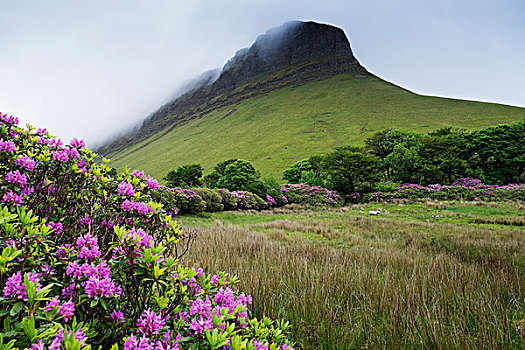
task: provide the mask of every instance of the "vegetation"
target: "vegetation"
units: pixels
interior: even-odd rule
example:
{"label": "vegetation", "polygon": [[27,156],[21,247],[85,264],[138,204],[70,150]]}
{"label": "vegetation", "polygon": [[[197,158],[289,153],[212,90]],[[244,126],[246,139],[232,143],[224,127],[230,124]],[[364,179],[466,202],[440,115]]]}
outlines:
{"label": "vegetation", "polygon": [[[294,341],[303,349],[357,349],[482,348],[486,349],[521,348],[525,347],[525,231],[521,228],[525,223],[523,202],[486,203],[482,202],[428,201],[413,203],[399,201],[391,204],[369,204],[325,211],[316,211],[295,207],[257,213],[217,213],[208,218],[182,217],[182,225],[196,228],[199,237],[190,253],[183,258],[187,264],[198,264],[206,270],[227,269],[246,276],[241,282],[241,287],[254,297],[254,313],[258,316],[284,317],[291,321]],[[383,214],[378,218],[369,218],[369,209],[381,209]]]}
{"label": "vegetation", "polygon": [[348,145],[363,146],[366,138],[386,128],[405,128],[427,133],[445,127],[465,128],[471,130],[478,129],[492,125],[516,122],[525,118],[525,109],[494,104],[424,96],[417,95],[375,77],[357,78],[347,74],[341,74],[333,78],[278,90],[257,98],[248,98],[241,102],[203,116],[173,130],[166,130],[147,140],[108,157],[112,159],[110,166],[122,169],[126,166],[144,169],[155,178],[162,178],[170,170],[186,164],[198,163],[203,166],[205,175],[211,171],[218,160],[236,158],[248,160],[265,176],[272,175],[279,180],[283,171],[295,163],[310,156],[329,152],[336,147]]}
{"label": "vegetation", "polygon": [[0,314],[1,320],[0,349],[43,349],[88,350],[94,347],[98,349],[220,349],[227,345],[233,349],[292,349],[285,335],[288,326],[287,322],[253,318],[249,309],[252,299],[234,287],[238,277],[225,273],[204,274],[201,268],[180,265],[178,260],[188,248],[195,235],[190,232],[183,234],[167,210],[170,199],[163,196],[178,192],[159,187],[156,180],[137,170],[115,175],[105,163],[95,164],[96,155],[84,147],[84,143],[75,139],[67,147],[43,130],[17,128],[18,119],[0,114],[0,231],[1,254],[0,259]]}
{"label": "vegetation", "polygon": [[[365,141],[367,148],[360,148],[351,146],[339,147],[325,155],[317,155],[293,165],[283,172],[283,177],[291,182],[321,183],[345,196],[347,201],[369,198],[368,194],[378,191],[380,199],[385,193],[394,191],[393,195],[387,194],[388,198],[409,198],[413,189],[418,190],[414,197],[425,196],[443,198],[471,197],[476,196],[492,199],[494,196],[500,199],[509,198],[525,199],[520,185],[498,186],[504,184],[525,182],[525,120],[511,125],[500,125],[470,132],[465,130],[443,129],[427,134],[412,131],[394,130],[386,130],[376,133]],[[389,183],[392,188],[385,188],[384,182]],[[469,179],[468,176],[475,176],[480,179]],[[423,192],[423,185],[428,185]]]}
{"label": "vegetation", "polygon": [[175,170],[171,170],[164,179],[167,181],[167,185],[171,187],[182,187],[187,188],[196,187],[202,185],[202,181],[201,181],[203,169],[200,164],[191,164],[187,165],[183,165]]}

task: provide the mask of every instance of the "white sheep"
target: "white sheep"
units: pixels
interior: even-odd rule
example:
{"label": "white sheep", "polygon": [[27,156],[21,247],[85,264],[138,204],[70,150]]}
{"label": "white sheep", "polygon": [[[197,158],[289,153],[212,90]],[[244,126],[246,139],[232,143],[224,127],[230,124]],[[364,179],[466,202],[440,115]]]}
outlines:
{"label": "white sheep", "polygon": [[373,216],[380,215],[381,213],[381,211],[379,210],[369,210],[369,215]]}

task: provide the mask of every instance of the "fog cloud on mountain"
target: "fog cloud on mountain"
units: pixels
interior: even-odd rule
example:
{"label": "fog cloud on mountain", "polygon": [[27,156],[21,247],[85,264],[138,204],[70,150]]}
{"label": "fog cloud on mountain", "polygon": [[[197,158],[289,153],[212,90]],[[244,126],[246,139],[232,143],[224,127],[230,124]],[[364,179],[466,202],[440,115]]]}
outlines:
{"label": "fog cloud on mountain", "polygon": [[504,103],[525,106],[525,64],[524,23],[525,4],[519,0],[418,2],[407,0],[394,2],[386,1],[247,1],[243,0],[175,2],[164,0],[141,1],[131,0],[73,2],[62,0],[36,1],[0,1],[2,17],[0,68],[0,111],[19,116],[22,121],[46,128],[66,140],[76,137],[84,138],[92,148],[118,133],[130,129],[161,105],[203,81],[216,78],[217,71],[196,80],[203,72],[222,66],[241,48],[250,46],[259,35],[290,20],[311,20],[332,24],[344,29],[350,40],[354,54],[369,71],[390,81],[419,93]]}

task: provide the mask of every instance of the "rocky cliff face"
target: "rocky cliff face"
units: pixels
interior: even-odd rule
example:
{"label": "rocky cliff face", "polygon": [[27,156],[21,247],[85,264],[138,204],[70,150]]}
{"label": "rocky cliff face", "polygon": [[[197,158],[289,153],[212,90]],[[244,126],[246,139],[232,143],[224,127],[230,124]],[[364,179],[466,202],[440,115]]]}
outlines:
{"label": "rocky cliff face", "polygon": [[164,130],[168,131],[192,119],[197,118],[218,108],[239,102],[246,98],[264,94],[283,87],[302,84],[310,81],[328,78],[341,73],[352,73],[366,78],[369,74],[359,63],[352,53],[348,39],[340,28],[324,24],[294,21],[286,23],[259,36],[251,47],[239,50],[234,57],[226,63],[217,79],[211,84],[203,84],[165,105],[145,119],[141,127],[129,134],[99,148],[98,152],[104,155],[124,149]]}

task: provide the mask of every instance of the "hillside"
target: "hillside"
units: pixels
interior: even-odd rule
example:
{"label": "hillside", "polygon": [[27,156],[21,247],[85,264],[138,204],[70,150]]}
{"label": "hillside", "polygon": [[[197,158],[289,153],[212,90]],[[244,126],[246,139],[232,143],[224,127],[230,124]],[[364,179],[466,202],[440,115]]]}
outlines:
{"label": "hillside", "polygon": [[[525,118],[525,109],[494,104],[417,95],[373,76],[357,77],[351,73],[343,73],[327,79],[309,82],[299,86],[287,87],[220,108],[172,129],[168,128],[161,132],[124,150],[108,154],[111,166],[121,168],[125,166],[143,169],[160,179],[170,170],[183,164],[200,163],[208,172],[219,161],[234,157],[250,160],[265,175],[272,175],[279,179],[282,171],[290,165],[313,154],[325,152],[335,146],[346,144],[362,144],[365,138],[380,130],[387,128],[408,128],[424,132],[447,126],[474,129],[496,124],[513,122]],[[267,79],[283,73],[279,71]]]}
{"label": "hillside", "polygon": [[187,84],[187,91],[161,107],[145,119],[139,128],[101,147],[97,151],[103,155],[123,150],[160,132],[168,127],[172,129],[224,107],[289,86],[297,86],[312,81],[329,78],[341,73],[351,73],[357,76],[365,77],[369,74],[353,55],[347,37],[340,28],[320,23],[292,21],[286,23],[279,27],[268,30],[265,34],[259,36],[251,47],[238,50],[234,57],[227,62],[222,69],[206,72]]}
{"label": "hillside", "polygon": [[187,84],[186,91],[145,118],[141,126],[129,134],[101,147],[97,151],[112,160],[111,165],[118,168],[126,166],[143,169],[160,179],[169,171],[183,164],[200,163],[208,172],[217,163],[232,157],[250,160],[265,175],[272,175],[279,180],[283,170],[297,161],[344,144],[362,144],[365,138],[384,128],[408,128],[425,132],[448,126],[472,129],[502,123],[509,123],[525,118],[525,109],[494,104],[421,96],[384,81],[370,73],[355,58],[345,33],[339,28],[324,24],[294,21],[286,23],[259,36],[251,47],[239,50],[222,68],[206,72]]}

